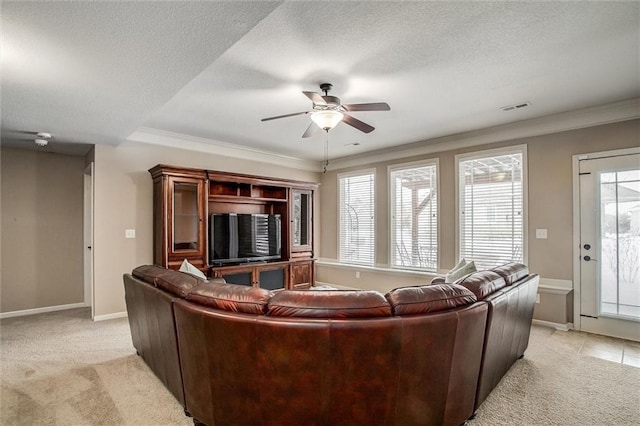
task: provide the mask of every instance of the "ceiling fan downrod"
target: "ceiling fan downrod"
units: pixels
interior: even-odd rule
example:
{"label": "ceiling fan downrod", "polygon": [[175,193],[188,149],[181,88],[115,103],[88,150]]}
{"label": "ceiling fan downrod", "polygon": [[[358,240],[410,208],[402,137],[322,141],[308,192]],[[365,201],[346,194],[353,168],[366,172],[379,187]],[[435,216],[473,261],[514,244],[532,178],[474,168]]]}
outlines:
{"label": "ceiling fan downrod", "polygon": [[328,96],[328,92],[332,89],[333,85],[330,83],[321,83],[320,86],[321,91],[324,91],[325,96]]}

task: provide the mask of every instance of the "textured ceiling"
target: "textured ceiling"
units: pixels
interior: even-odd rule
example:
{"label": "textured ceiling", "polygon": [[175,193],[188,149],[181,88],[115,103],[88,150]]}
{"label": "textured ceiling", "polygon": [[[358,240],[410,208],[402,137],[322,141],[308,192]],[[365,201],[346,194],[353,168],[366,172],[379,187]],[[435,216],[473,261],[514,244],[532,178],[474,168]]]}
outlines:
{"label": "textured ceiling", "polygon": [[[190,136],[206,141],[229,143],[310,160],[322,159],[324,135],[321,131],[308,140],[300,138],[311,119],[306,115],[261,123],[260,118],[309,110],[312,104],[301,91],[318,91],[319,82],[334,83],[332,94],[349,103],[386,101],[392,107],[390,112],[358,112],[353,115],[377,128],[366,135],[342,123],[329,133],[330,156],[335,158],[640,97],[640,2],[317,2],[86,2],[2,3],[2,123],[4,143],[11,131],[50,131],[59,141],[117,144],[141,127]],[[531,107],[504,113],[499,107],[529,101]]]}

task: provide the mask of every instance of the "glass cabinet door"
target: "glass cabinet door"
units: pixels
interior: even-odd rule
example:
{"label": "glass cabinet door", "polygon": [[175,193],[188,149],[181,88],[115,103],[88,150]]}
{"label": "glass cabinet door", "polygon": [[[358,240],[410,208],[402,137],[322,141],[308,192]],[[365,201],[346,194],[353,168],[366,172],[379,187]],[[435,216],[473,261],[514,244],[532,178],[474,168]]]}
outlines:
{"label": "glass cabinet door", "polygon": [[172,230],[173,252],[186,251],[196,251],[200,250],[199,231],[200,218],[199,215],[199,185],[196,183],[174,182],[172,198],[173,224]]}
{"label": "glass cabinet door", "polygon": [[312,195],[311,191],[297,190],[293,189],[292,194],[292,251],[301,251],[310,250],[312,243],[311,239],[312,199]]}

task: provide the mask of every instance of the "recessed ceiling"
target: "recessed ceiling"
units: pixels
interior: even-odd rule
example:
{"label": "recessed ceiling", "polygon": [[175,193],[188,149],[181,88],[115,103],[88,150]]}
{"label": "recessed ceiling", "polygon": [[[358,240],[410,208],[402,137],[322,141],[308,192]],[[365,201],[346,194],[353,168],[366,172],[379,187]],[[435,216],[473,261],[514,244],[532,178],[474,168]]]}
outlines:
{"label": "recessed ceiling", "polygon": [[[342,123],[329,132],[330,157],[337,158],[441,137],[640,97],[640,2],[625,2],[411,2],[2,2],[2,118],[3,140],[13,131],[47,131],[60,142],[118,144],[140,128],[195,137],[213,144],[221,142],[308,160],[321,160],[325,135],[320,131],[307,140],[300,137],[310,122],[308,114],[261,123],[261,118],[312,109],[302,91],[319,91],[319,82],[333,83],[332,95],[340,97],[343,103],[386,102],[392,107],[390,112],[353,112],[353,116],[374,126],[377,130],[367,135]],[[529,106],[505,112],[501,108],[527,102]]]}

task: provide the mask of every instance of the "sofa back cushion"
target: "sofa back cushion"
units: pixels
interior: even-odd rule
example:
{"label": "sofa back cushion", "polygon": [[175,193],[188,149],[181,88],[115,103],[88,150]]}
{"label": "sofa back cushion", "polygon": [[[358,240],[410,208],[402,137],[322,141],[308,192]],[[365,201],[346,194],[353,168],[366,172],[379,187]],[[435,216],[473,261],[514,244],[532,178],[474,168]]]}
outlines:
{"label": "sofa back cushion", "polygon": [[395,288],[385,295],[391,306],[394,315],[414,315],[438,312],[454,308],[471,304],[477,302],[477,297],[465,287],[454,284],[436,284],[432,285]]}
{"label": "sofa back cushion", "polygon": [[484,270],[482,271],[478,271],[459,280],[454,283],[464,287],[471,291],[476,296],[478,300],[482,300],[491,294],[505,287],[506,285],[505,279],[495,272],[488,270]]}
{"label": "sofa back cushion", "polygon": [[135,268],[132,272],[133,276],[179,297],[184,298],[190,290],[206,281],[189,274],[169,269],[155,265],[146,265]]}
{"label": "sofa back cushion", "polygon": [[283,317],[328,318],[364,318],[387,317],[393,315],[389,303],[381,293],[375,291],[359,290],[330,290],[324,291],[302,290],[281,291],[271,298],[267,307],[267,315]]}
{"label": "sofa back cushion", "polygon": [[231,284],[219,284],[205,283],[194,288],[186,295],[186,300],[205,306],[226,311],[245,313],[259,315],[263,315],[266,311],[268,301],[273,296],[273,292],[265,289],[251,287]]}
{"label": "sofa back cushion", "polygon": [[512,262],[504,265],[499,266],[491,269],[505,279],[506,285],[508,286],[530,274],[529,273],[528,267],[524,265],[519,263]]}

